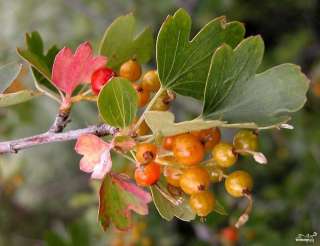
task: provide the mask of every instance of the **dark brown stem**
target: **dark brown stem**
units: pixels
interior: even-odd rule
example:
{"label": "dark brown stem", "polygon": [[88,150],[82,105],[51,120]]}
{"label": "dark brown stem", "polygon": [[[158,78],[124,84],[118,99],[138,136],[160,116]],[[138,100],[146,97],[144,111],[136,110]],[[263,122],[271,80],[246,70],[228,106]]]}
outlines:
{"label": "dark brown stem", "polygon": [[95,125],[87,127],[82,129],[72,130],[62,133],[57,133],[50,130],[48,132],[28,137],[10,141],[0,142],[0,154],[11,153],[16,153],[20,150],[30,148],[38,145],[47,144],[55,142],[60,142],[74,140],[80,136],[84,134],[93,134],[98,136],[115,135],[120,129],[113,127],[106,124],[102,124],[100,125]]}

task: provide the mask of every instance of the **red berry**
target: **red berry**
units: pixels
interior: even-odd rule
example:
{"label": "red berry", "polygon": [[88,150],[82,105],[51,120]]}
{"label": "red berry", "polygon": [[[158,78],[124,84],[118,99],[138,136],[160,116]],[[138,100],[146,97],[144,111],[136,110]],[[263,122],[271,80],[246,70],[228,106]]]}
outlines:
{"label": "red berry", "polygon": [[239,237],[238,235],[238,231],[235,227],[231,226],[224,228],[221,232],[221,236],[224,240],[235,243],[236,242],[237,242]]}
{"label": "red berry", "polygon": [[92,75],[91,78],[91,82],[92,92],[96,95],[98,95],[103,86],[115,75],[114,71],[112,69],[105,67],[97,69]]}

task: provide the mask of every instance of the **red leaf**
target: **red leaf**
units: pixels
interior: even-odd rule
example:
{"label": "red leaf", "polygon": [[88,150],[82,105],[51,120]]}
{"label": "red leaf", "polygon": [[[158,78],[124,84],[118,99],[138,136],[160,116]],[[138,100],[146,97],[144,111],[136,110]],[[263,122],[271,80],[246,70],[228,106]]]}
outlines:
{"label": "red leaf", "polygon": [[82,83],[89,83],[91,78],[92,73],[97,69],[104,66],[107,62],[107,58],[103,56],[93,56],[92,52],[92,48],[89,42],[81,43],[73,55],[71,49],[65,47],[56,55],[52,71],[52,80],[55,85],[62,91],[66,93],[67,97],[70,97],[75,88]]}
{"label": "red leaf", "polygon": [[109,143],[105,142],[98,137],[92,134],[84,134],[79,137],[75,146],[75,151],[79,154],[83,155],[83,157],[80,161],[80,170],[88,173],[92,173],[91,178],[96,179],[102,179],[105,175],[107,173],[111,170],[112,164],[110,153],[111,148],[113,148],[113,143]]}
{"label": "red leaf", "polygon": [[151,202],[152,198],[150,194],[139,187],[128,178],[126,176],[112,173],[108,174],[110,175],[106,175],[101,185],[99,195],[100,195],[99,214],[99,220],[102,226],[105,231],[111,222],[120,230],[128,230],[132,226],[131,215],[131,210],[141,215],[148,215],[148,208],[147,204]]}

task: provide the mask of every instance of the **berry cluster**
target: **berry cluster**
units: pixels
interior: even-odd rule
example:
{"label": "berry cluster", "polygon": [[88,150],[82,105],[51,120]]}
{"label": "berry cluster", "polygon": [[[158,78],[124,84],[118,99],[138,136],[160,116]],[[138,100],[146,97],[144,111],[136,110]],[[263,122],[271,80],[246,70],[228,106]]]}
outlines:
{"label": "berry cluster", "polygon": [[198,216],[205,217],[215,209],[215,196],[210,190],[211,183],[217,183],[224,180],[226,190],[232,197],[246,197],[250,199],[249,206],[244,215],[236,224],[237,227],[246,222],[249,213],[251,209],[251,198],[250,193],[253,186],[253,180],[250,174],[242,170],[235,171],[227,175],[225,170],[234,165],[237,161],[240,155],[244,156],[253,155],[263,155],[255,151],[258,149],[258,137],[256,132],[249,130],[241,130],[234,135],[233,144],[226,143],[221,141],[221,134],[219,128],[212,128],[163,138],[161,145],[157,145],[153,143],[141,143],[136,146],[136,158],[138,166],[135,172],[135,179],[137,183],[142,186],[154,185],[159,180],[162,173],[166,180],[169,192],[173,188],[190,196],[189,203],[191,207]]}
{"label": "berry cluster", "polygon": [[[156,185],[162,174],[167,181],[168,191],[177,194],[185,194],[189,196],[189,205],[199,217],[205,217],[212,212],[215,208],[216,203],[214,194],[210,190],[211,183],[217,183],[224,180],[226,190],[232,197],[247,197],[250,201],[249,205],[244,215],[239,220],[235,226],[239,226],[247,221],[248,214],[251,210],[252,202],[250,194],[253,186],[253,181],[251,175],[244,171],[238,170],[226,175],[226,169],[235,165],[240,155],[245,156],[252,155],[257,162],[266,163],[266,159],[262,153],[256,152],[258,147],[258,137],[257,132],[249,130],[240,130],[234,137],[232,144],[221,141],[221,133],[219,128],[211,128],[177,135],[164,137],[161,144],[148,141],[144,142],[140,142],[136,145],[135,154],[137,165],[134,175],[137,184],[141,186],[147,186]],[[138,96],[138,106],[143,107],[149,103],[150,97],[160,89],[160,81],[156,70],[151,70],[145,73],[140,82],[136,82],[140,79],[142,72],[141,66],[136,60],[132,59],[122,64],[119,70],[119,76],[130,80]],[[115,74],[110,68],[102,68],[93,73],[92,80],[92,90],[94,94],[98,94],[101,89]],[[163,111],[168,110],[171,102],[175,97],[167,91],[163,91],[151,105],[150,110]],[[145,136],[151,131],[145,121],[138,123],[137,118],[134,123],[135,129],[135,136]]]}

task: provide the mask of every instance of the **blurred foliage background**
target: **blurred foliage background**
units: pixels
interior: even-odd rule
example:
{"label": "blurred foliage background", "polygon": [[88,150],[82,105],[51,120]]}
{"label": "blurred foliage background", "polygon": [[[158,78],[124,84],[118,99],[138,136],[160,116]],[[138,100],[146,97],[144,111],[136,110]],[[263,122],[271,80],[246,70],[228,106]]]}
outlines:
{"label": "blurred foliage background", "polygon": [[[243,159],[239,165],[250,172],[254,177],[254,211],[247,225],[241,230],[238,245],[296,245],[295,239],[297,234],[320,233],[320,116],[320,16],[320,2],[315,0],[268,0],[264,1],[246,0],[166,0],[157,1],[137,0],[9,0],[0,0],[0,64],[16,60],[15,48],[23,45],[24,33],[36,30],[40,31],[48,48],[52,44],[75,47],[84,40],[91,40],[95,48],[105,29],[117,16],[133,11],[138,19],[140,26],[151,25],[155,36],[167,14],[172,14],[179,6],[187,9],[193,18],[193,35],[211,19],[224,14],[230,20],[244,21],[248,35],[261,34],[266,42],[266,54],[261,70],[280,63],[291,62],[299,64],[312,81],[307,104],[292,120],[295,130],[269,131],[260,133],[260,143],[261,149],[269,159],[269,164],[265,166],[255,165],[251,159]],[[97,184],[89,180],[89,176],[79,171],[78,162],[80,158],[73,150],[74,143],[59,143],[35,148],[15,155],[0,156],[0,245],[67,245],[71,246],[108,245],[226,245],[220,238],[220,230],[235,221],[247,202],[233,199],[225,193],[223,185],[215,185],[213,189],[228,211],[228,216],[213,214],[208,217],[206,223],[197,222],[187,223],[175,220],[169,223],[161,219],[152,204],[150,216],[135,218],[136,223],[132,231],[125,233],[111,229],[105,234],[97,222]],[[44,97],[21,105],[0,110],[0,139],[5,140],[26,136],[44,131],[50,126],[58,107],[55,103]],[[72,113],[72,122],[67,129],[83,127],[97,121],[95,106],[88,103],[82,103],[75,107]],[[173,109],[181,119],[193,116],[199,111],[199,104],[179,98]],[[18,78],[12,91],[28,86],[32,86],[32,80],[26,69]],[[133,171],[125,161],[118,159],[115,165],[117,169],[127,172]],[[231,139],[233,132],[223,130],[223,138]],[[320,246],[318,234],[315,244]]]}

